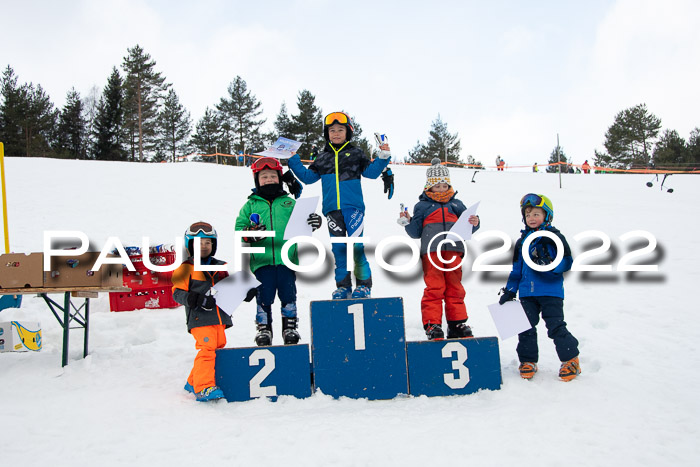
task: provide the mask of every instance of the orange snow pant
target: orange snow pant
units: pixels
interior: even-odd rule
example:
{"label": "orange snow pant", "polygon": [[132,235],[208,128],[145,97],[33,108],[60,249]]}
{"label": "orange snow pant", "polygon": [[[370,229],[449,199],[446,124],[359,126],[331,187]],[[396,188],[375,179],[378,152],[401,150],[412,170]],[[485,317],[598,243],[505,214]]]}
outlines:
{"label": "orange snow pant", "polygon": [[[467,313],[464,301],[465,291],[461,283],[462,275],[462,266],[452,271],[441,271],[432,264],[428,257],[432,258],[433,263],[445,269],[450,269],[460,262],[463,256],[463,252],[449,251],[443,251],[442,256],[447,262],[441,262],[436,251],[421,256],[426,286],[421,303],[422,320],[424,325],[429,323],[436,324],[442,324],[443,300],[445,304],[445,314],[448,321],[463,321],[467,319]],[[454,261],[450,262],[453,257]]]}
{"label": "orange snow pant", "polygon": [[196,347],[199,351],[195,358],[193,367],[187,380],[194,388],[195,392],[200,392],[204,389],[212,386],[216,386],[215,377],[215,350],[226,346],[225,325],[211,325],[193,328],[190,331],[196,342]]}

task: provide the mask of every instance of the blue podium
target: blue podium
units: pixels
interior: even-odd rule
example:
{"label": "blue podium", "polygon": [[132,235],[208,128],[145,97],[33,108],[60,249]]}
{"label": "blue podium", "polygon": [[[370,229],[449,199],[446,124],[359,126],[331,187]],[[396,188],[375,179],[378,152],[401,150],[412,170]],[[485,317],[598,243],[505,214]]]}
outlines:
{"label": "blue podium", "polygon": [[375,399],[391,399],[400,394],[408,394],[408,386],[403,307],[402,298],[381,298],[377,299],[336,300],[311,302],[312,361],[314,373],[314,387],[335,398],[342,397]]}
{"label": "blue podium", "polygon": [[406,347],[409,369],[409,377],[410,395],[440,396],[470,394],[482,389],[498,390],[501,386],[501,374],[498,341],[496,337],[452,339],[431,341],[407,342]]}
{"label": "blue podium", "polygon": [[276,401],[277,396],[288,395],[304,399],[312,394],[308,343],[296,345],[237,348],[226,348],[217,350],[215,368],[217,386],[221,387],[227,401],[245,401],[262,397],[267,397]]}

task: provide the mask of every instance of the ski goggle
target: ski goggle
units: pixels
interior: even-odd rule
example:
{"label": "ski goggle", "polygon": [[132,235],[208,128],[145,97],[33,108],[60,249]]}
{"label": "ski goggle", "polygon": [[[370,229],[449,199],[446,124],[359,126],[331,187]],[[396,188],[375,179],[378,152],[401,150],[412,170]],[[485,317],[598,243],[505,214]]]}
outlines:
{"label": "ski goggle", "polygon": [[524,195],[520,203],[521,208],[529,206],[536,207],[540,207],[544,206],[545,200],[539,195],[531,193]]}
{"label": "ski goggle", "polygon": [[202,222],[196,222],[189,227],[186,234],[190,236],[196,236],[201,233],[205,235],[211,235],[215,236],[216,232],[210,223]]}
{"label": "ski goggle", "polygon": [[273,158],[269,157],[263,157],[254,162],[251,167],[253,173],[257,173],[263,170],[273,170],[282,171],[282,167],[278,159]]}
{"label": "ski goggle", "polygon": [[329,126],[335,122],[346,125],[350,123],[348,115],[342,112],[334,112],[327,115],[324,120],[324,125]]}

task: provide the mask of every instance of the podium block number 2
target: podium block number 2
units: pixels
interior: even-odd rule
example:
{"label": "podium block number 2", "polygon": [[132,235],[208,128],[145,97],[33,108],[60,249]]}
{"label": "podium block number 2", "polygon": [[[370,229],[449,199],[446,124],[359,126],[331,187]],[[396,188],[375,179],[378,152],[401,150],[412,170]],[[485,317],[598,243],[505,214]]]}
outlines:
{"label": "podium block number 2", "polygon": [[365,340],[364,317],[364,311],[362,303],[358,303],[348,306],[348,313],[353,315],[354,335],[354,342],[355,350],[365,350]]}
{"label": "podium block number 2", "polygon": [[456,359],[452,361],[452,369],[457,371],[457,376],[455,377],[454,373],[445,373],[443,376],[444,383],[452,389],[463,389],[469,382],[469,369],[464,365],[468,357],[466,348],[458,342],[449,342],[442,349],[442,357],[447,359],[452,358],[453,354],[456,354]]}
{"label": "podium block number 2", "polygon": [[249,358],[249,367],[259,366],[263,362],[262,368],[253,377],[249,382],[250,394],[250,398],[265,397],[272,397],[277,396],[277,387],[274,385],[264,387],[260,384],[275,370],[275,355],[269,350],[263,349],[253,351]]}

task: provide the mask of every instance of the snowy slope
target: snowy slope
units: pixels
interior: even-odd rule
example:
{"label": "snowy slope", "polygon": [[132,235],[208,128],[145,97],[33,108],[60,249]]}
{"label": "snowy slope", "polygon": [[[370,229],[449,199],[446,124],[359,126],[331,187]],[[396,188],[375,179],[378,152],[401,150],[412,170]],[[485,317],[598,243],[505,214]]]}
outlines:
{"label": "snowy slope", "polygon": [[[557,380],[558,360],[544,326],[540,325],[540,373],[529,383],[517,375],[516,338],[500,342],[503,389],[466,396],[441,398],[409,397],[388,401],[338,400],[319,394],[305,400],[197,403],[182,388],[195,355],[194,340],[187,334],[182,309],[110,313],[107,295],[92,301],[89,357],[81,360],[81,331],[72,331],[71,363],[61,369],[61,329],[40,298],[25,296],[22,308],[0,311],[0,320],[41,321],[44,349],[39,353],[0,353],[0,465],[17,467],[30,459],[54,466],[121,465],[167,466],[229,461],[231,465],[422,465],[429,463],[488,465],[695,465],[699,456],[700,406],[696,393],[700,380],[700,318],[694,290],[698,283],[698,177],[675,175],[668,180],[674,194],[643,186],[652,177],[637,175],[564,175],[562,190],[556,174],[480,172],[471,184],[472,170],[451,169],[452,181],[466,205],[481,201],[482,231],[499,229],[515,240],[521,225],[518,201],[527,192],[545,193],[554,201],[556,226],[567,236],[575,254],[596,246],[591,239],[575,242],[577,233],[599,229],[611,238],[614,254],[598,258],[614,266],[635,241],[621,242],[619,235],[640,229],[650,231],[659,242],[655,253],[640,258],[640,263],[659,263],[659,273],[567,273],[565,311],[570,330],[580,340],[582,376],[569,384]],[[171,243],[196,219],[212,221],[221,236],[218,258],[231,259],[234,219],[252,184],[250,169],[194,163],[172,164],[141,164],[6,158],[11,246],[14,252],[41,251],[44,230],[82,230],[99,250],[108,236],[118,236],[127,246],[148,235],[153,243]],[[425,179],[425,167],[396,166],[396,194],[388,202],[379,181],[364,180],[368,234],[374,246],[385,235],[405,235],[395,221],[401,201],[412,209]],[[497,302],[497,290],[504,285],[504,273],[470,272],[474,256],[501,243],[492,239],[471,243],[464,281],[471,326],[477,336],[497,335],[485,305]],[[391,276],[377,266],[369,247],[374,279],[373,296],[404,296],[407,340],[424,340],[419,307],[423,285],[421,271]],[[300,277],[298,284],[302,342],[309,342],[308,304],[311,300],[328,298],[333,287],[330,259],[324,271]],[[254,334],[254,304],[245,304],[234,313],[234,327],[227,331],[228,346],[251,346]],[[304,195],[320,195],[320,184],[305,187]],[[510,253],[493,258],[494,263],[507,264]],[[405,261],[407,256],[399,253],[393,261]],[[326,232],[317,235],[327,245]]]}

